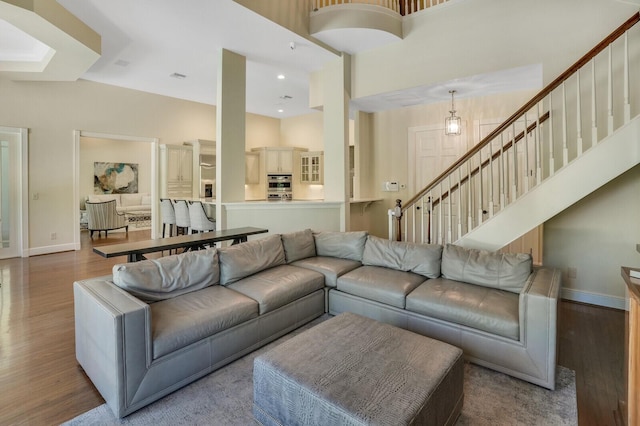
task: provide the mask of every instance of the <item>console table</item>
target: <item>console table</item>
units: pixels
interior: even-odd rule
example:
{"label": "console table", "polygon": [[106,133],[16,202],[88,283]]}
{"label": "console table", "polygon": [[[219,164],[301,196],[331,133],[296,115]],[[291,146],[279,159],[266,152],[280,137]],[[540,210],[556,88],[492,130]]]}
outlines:
{"label": "console table", "polygon": [[[629,291],[629,307],[628,320],[626,328],[625,347],[625,359],[627,366],[625,377],[627,383],[626,420],[628,426],[640,424],[640,279],[631,277],[629,272],[633,269],[640,270],[640,268],[636,268],[622,267],[622,276],[626,284]],[[636,247],[637,251],[640,252],[640,243]]]}
{"label": "console table", "polygon": [[204,245],[222,241],[232,240],[234,245],[246,241],[249,235],[254,235],[268,232],[269,229],[249,227],[239,228],[184,235],[172,237],[127,243],[95,247],[93,248],[93,252],[107,258],[127,255],[127,262],[134,262],[146,259],[143,254],[181,248],[188,250],[200,247]]}

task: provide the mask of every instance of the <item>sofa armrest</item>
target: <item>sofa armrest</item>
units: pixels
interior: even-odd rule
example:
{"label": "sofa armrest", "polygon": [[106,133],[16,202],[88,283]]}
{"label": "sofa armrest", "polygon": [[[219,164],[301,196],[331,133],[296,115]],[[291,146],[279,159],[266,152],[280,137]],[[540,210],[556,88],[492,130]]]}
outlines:
{"label": "sofa armrest", "polygon": [[539,361],[537,366],[541,373],[546,376],[549,384],[553,385],[555,381],[556,350],[558,307],[557,303],[561,285],[561,272],[557,269],[540,267],[542,268],[535,268],[520,294],[519,316],[520,320],[520,340],[533,360]]}
{"label": "sofa armrest", "polygon": [[111,276],[74,282],[75,335],[76,339],[76,358],[110,407],[119,417],[123,416],[126,408],[134,398],[135,393],[146,373],[152,359],[151,316],[150,306],[121,289],[111,282]]}

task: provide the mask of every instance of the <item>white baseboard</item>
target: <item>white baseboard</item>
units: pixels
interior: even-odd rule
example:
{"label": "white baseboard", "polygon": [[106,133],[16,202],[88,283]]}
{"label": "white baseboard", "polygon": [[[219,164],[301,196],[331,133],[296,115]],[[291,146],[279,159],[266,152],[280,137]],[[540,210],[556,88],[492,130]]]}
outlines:
{"label": "white baseboard", "polygon": [[67,243],[69,244],[64,244],[47,246],[34,248],[29,249],[27,255],[30,256],[49,254],[67,251],[72,251],[76,250],[76,245],[73,243]]}
{"label": "white baseboard", "polygon": [[624,310],[627,310],[626,298],[601,294],[578,290],[563,288],[561,291],[561,297],[568,300],[606,307]]}

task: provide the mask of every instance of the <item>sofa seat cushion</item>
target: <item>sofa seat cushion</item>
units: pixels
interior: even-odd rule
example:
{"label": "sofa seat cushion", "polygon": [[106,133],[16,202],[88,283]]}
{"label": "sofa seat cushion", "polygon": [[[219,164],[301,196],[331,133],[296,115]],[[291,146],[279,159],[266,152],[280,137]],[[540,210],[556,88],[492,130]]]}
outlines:
{"label": "sofa seat cushion", "polygon": [[292,262],[292,265],[316,271],[324,275],[325,277],[325,286],[335,288],[337,285],[337,278],[361,266],[360,261],[330,257],[318,256]]}
{"label": "sofa seat cushion", "polygon": [[446,279],[440,278],[426,281],[406,297],[406,310],[446,321],[466,326],[515,340],[519,340],[519,295],[506,291]]}
{"label": "sofa seat cushion", "polygon": [[257,273],[227,286],[230,288],[249,297],[258,302],[260,315],[272,311],[324,287],[324,276],[318,272],[289,265],[280,265]]}
{"label": "sofa seat cushion", "polygon": [[155,359],[237,325],[258,316],[258,305],[256,301],[246,296],[218,285],[183,295],[179,297],[150,304],[152,322],[153,358]]}
{"label": "sofa seat cushion", "polygon": [[411,272],[397,271],[397,270],[374,266],[362,266],[338,278],[337,283],[337,289],[343,292],[403,309],[405,308],[405,297],[426,280],[425,277]]}

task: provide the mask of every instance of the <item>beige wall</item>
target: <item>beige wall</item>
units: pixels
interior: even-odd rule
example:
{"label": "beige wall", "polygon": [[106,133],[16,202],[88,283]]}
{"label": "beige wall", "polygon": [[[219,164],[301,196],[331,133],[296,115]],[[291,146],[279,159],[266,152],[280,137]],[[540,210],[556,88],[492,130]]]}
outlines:
{"label": "beige wall", "polygon": [[411,87],[424,86],[479,74],[534,64],[543,64],[543,78],[546,85],[638,10],[638,6],[618,1],[588,0],[545,0],[529,1],[493,0],[489,2],[475,1],[456,1],[404,18],[404,41],[353,55],[352,83],[352,99]]}
{"label": "beige wall", "polygon": [[83,137],[80,140],[79,190],[81,205],[86,196],[94,193],[94,162],[134,163],[138,165],[138,192],[151,194],[151,144],[146,142],[139,142]]}
{"label": "beige wall", "polygon": [[[640,165],[632,169],[546,222],[544,226],[544,264],[562,269],[563,275],[563,295],[572,299],[621,308],[624,308],[625,286],[620,274],[620,266],[640,266],[640,255],[636,250],[636,244],[640,244]],[[568,275],[568,268],[576,268],[576,277],[571,279]]]}
{"label": "beige wall", "polygon": [[[159,143],[181,144],[185,141],[197,139],[215,140],[216,130],[216,110],[213,106],[85,81],[56,83],[32,82],[12,82],[0,78],[0,92],[4,101],[0,103],[0,125],[29,128],[29,194],[39,193],[39,200],[30,200],[29,217],[29,248],[71,249],[73,241],[74,224],[73,179],[74,168],[73,151],[73,131],[78,130],[140,137],[159,138]],[[247,137],[255,145],[268,145],[279,139],[279,121],[247,113]],[[54,243],[49,237],[54,231],[58,236]]]}

